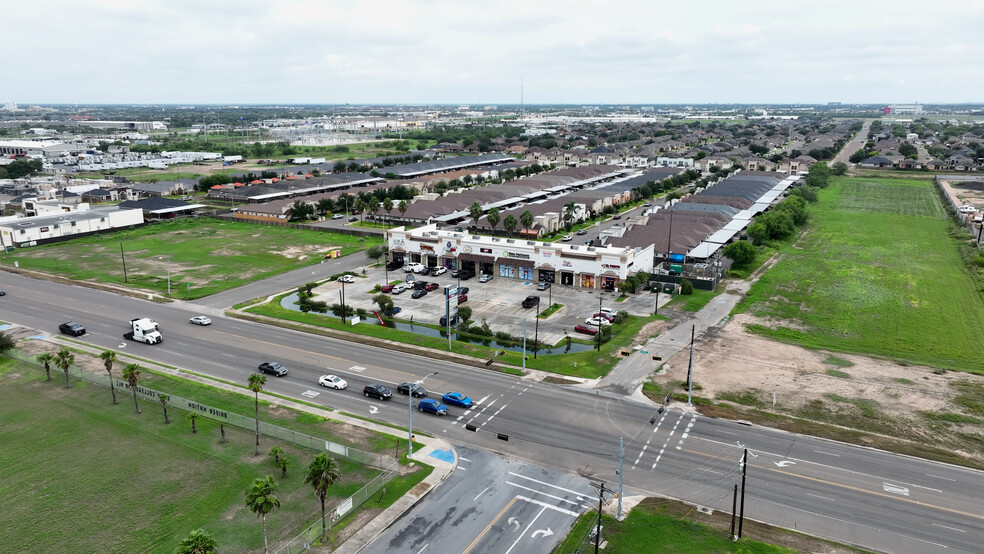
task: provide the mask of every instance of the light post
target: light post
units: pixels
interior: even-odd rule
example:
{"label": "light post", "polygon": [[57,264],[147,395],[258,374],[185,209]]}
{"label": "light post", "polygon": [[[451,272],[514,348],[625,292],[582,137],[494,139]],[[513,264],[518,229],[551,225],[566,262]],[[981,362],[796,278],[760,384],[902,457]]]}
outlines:
{"label": "light post", "polygon": [[602,321],[601,312],[602,308],[603,298],[601,291],[599,291],[599,309],[598,313],[595,317],[597,321],[598,332],[597,333],[598,338],[596,351],[600,352],[601,337],[602,331]]}
{"label": "light post", "polygon": [[[166,265],[167,273],[167,293],[169,297],[171,294],[170,267],[168,259],[168,264]],[[160,257],[159,260],[163,262],[164,261],[164,257]]]}
{"label": "light post", "polygon": [[340,299],[341,303],[342,311],[341,319],[344,324],[345,320],[345,296],[344,292],[345,286],[345,281],[341,280],[342,287],[340,293]]}
{"label": "light post", "polygon": [[416,382],[409,388],[408,395],[408,414],[409,418],[408,433],[408,458],[412,458],[413,446],[412,415],[413,417],[412,404],[413,394],[423,383],[425,379],[438,374],[436,371],[425,376]]}

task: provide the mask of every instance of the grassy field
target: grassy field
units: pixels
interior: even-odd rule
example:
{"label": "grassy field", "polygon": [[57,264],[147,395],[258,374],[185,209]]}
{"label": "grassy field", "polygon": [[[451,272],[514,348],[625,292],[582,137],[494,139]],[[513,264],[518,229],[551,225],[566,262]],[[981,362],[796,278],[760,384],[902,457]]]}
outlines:
{"label": "grassy field", "polygon": [[[363,238],[342,234],[291,229],[206,218],[173,220],[115,233],[85,237],[71,241],[17,250],[0,259],[0,264],[13,266],[16,260],[22,268],[49,272],[73,279],[115,284],[167,294],[169,274],[171,297],[182,299],[199,298],[319,262],[330,248],[341,248],[344,256],[383,242],[381,238]],[[125,279],[121,245],[125,255]]]}
{"label": "grassy field", "polygon": [[782,248],[780,261],[753,286],[745,302],[736,308],[764,318],[786,321],[776,326],[750,325],[753,332],[806,347],[883,356],[936,367],[977,372],[984,371],[979,360],[979,349],[984,340],[984,302],[960,259],[955,240],[948,235],[949,223],[930,180],[839,178],[820,193],[820,203],[811,207],[811,228],[798,243]]}
{"label": "grassy field", "polygon": [[[10,552],[171,552],[189,531],[202,526],[217,539],[223,552],[260,551],[263,543],[260,523],[244,506],[244,491],[254,477],[272,474],[278,482],[282,509],[268,516],[267,523],[272,545],[292,537],[318,518],[321,510],[309,487],[303,484],[302,471],[316,453],[280,443],[294,463],[285,479],[267,455],[253,456],[253,435],[227,428],[228,443],[220,444],[217,424],[199,417],[197,434],[192,434],[189,421],[178,410],[170,410],[171,425],[164,425],[160,406],[144,402],[142,416],[135,413],[131,397],[123,392],[118,405],[111,404],[107,390],[78,381],[68,390],[61,379],[45,382],[43,372],[0,358],[0,420],[0,440],[7,455],[0,467],[0,491],[6,503],[0,514],[0,543]],[[333,489],[334,503],[356,491],[378,471],[338,459],[344,479]],[[276,442],[266,439],[263,443],[263,454]]]}

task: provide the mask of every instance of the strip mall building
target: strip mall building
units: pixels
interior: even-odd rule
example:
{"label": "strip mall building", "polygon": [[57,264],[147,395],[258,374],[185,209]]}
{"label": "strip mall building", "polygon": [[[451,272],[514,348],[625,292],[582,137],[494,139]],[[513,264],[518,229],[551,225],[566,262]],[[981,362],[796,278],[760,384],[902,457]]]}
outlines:
{"label": "strip mall building", "polygon": [[560,242],[556,243],[473,235],[455,231],[437,223],[409,230],[404,227],[390,229],[387,233],[390,259],[409,263],[418,262],[430,267],[441,266],[446,268],[471,270],[477,275],[485,273],[498,277],[527,281],[556,283],[560,285],[592,289],[611,289],[620,281],[640,271],[652,273],[655,247],[591,247]]}

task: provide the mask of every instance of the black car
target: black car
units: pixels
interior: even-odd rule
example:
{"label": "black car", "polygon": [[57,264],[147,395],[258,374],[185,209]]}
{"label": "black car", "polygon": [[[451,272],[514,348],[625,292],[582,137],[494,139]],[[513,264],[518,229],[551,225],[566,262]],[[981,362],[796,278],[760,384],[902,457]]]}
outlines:
{"label": "black car", "polygon": [[[448,320],[446,316],[442,316],[439,321],[440,325],[445,327],[448,326]],[[453,326],[457,324],[457,316],[452,316],[450,324],[451,325]]]}
{"label": "black car", "polygon": [[81,336],[86,334],[86,329],[82,325],[77,323],[73,321],[70,321],[59,325],[59,331],[64,334],[72,336]]}
{"label": "black car", "polygon": [[416,290],[420,290],[425,289],[428,283],[429,282],[421,280],[419,281],[415,281],[413,284],[413,289]]}
{"label": "black car", "polygon": [[427,396],[427,392],[424,387],[415,383],[405,382],[407,383],[401,383],[397,388],[397,392],[405,395],[410,394],[411,389],[413,389],[413,397],[418,398]]}
{"label": "black car", "polygon": [[5,290],[1,289],[0,290],[0,296],[5,296],[6,294]]}
{"label": "black car", "polygon": [[280,377],[285,376],[289,371],[278,362],[264,362],[259,365],[259,372],[269,374]]}
{"label": "black car", "polygon": [[374,397],[383,400],[387,400],[391,398],[392,394],[390,390],[384,386],[377,384],[369,384],[364,387],[363,394],[367,397]]}
{"label": "black car", "polygon": [[458,295],[467,295],[469,291],[469,287],[461,287],[457,290]]}
{"label": "black car", "polygon": [[390,271],[392,271],[400,268],[404,265],[403,261],[398,260],[394,260],[386,264],[386,269]]}
{"label": "black car", "polygon": [[356,216],[351,216],[350,218],[349,216],[348,222],[356,222],[360,219]]}
{"label": "black car", "polygon": [[427,295],[428,291],[426,289],[422,289],[420,290],[416,290],[412,293],[411,297],[414,299],[418,299],[423,297],[423,296]]}
{"label": "black car", "polygon": [[457,277],[461,280],[467,280],[475,276],[475,272],[467,270],[463,270],[458,273]]}
{"label": "black car", "polygon": [[532,308],[538,305],[540,300],[539,296],[527,296],[522,302],[522,308]]}

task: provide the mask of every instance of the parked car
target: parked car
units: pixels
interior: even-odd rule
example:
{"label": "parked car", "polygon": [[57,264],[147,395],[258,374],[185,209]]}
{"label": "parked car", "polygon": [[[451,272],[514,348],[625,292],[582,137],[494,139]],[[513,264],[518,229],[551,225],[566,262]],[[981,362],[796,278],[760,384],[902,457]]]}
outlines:
{"label": "parked car", "polygon": [[531,296],[526,297],[522,302],[522,308],[532,308],[539,305],[540,298],[537,296]]}
{"label": "parked car", "polygon": [[593,335],[597,334],[599,328],[584,324],[576,324],[573,331],[586,334]]}
{"label": "parked car", "polygon": [[355,279],[352,275],[347,274],[339,277],[338,281],[345,283],[354,283]]}
{"label": "parked car", "polygon": [[562,238],[561,240],[565,242],[569,242],[573,240],[573,234],[565,234]]}
{"label": "parked car", "polygon": [[390,284],[385,284],[387,285],[382,285],[381,290],[381,292],[386,293],[390,293],[394,290],[394,285]]}
{"label": "parked car", "polygon": [[392,394],[390,390],[383,385],[375,384],[369,384],[364,387],[363,394],[367,397],[374,397],[383,400],[387,400],[391,398]]}
{"label": "parked car", "polygon": [[393,271],[400,268],[404,265],[402,261],[399,261],[395,260],[386,264],[386,269],[389,271]]}
{"label": "parked car", "polygon": [[672,283],[665,283],[663,286],[663,292],[666,293],[673,294],[676,290],[676,285]]}
{"label": "parked car", "polygon": [[423,265],[424,264],[417,264],[417,265],[414,270],[414,273],[425,275],[429,272],[429,268],[428,267]]}
{"label": "parked car", "polygon": [[405,382],[398,385],[397,390],[398,393],[406,395],[410,394],[411,389],[413,392],[412,396],[416,398],[427,397],[427,390],[421,385],[416,384],[418,383]]}
{"label": "parked car", "polygon": [[475,272],[468,270],[464,270],[460,271],[457,277],[461,280],[467,280],[475,276]]}
{"label": "parked car", "polygon": [[467,295],[469,291],[469,288],[467,287],[460,287],[459,289],[458,287],[458,292],[459,296],[462,295]]}
{"label": "parked car", "polygon": [[621,218],[621,214],[616,213],[613,217],[614,220],[620,220]]}
{"label": "parked car", "polygon": [[332,220],[336,220],[343,219],[345,215],[341,214],[333,214],[331,217]]}
{"label": "parked car", "polygon": [[356,216],[351,216],[350,218],[349,216],[348,222],[356,222],[360,219]]}
{"label": "parked car", "polygon": [[59,329],[61,333],[72,336],[81,336],[86,334],[86,329],[82,325],[77,323],[73,321],[70,321],[59,325]]}
{"label": "parked car", "polygon": [[423,289],[419,290],[415,290],[412,294],[412,298],[417,299],[421,298],[427,294],[427,290]]}
{"label": "parked car", "polygon": [[[448,326],[448,320],[446,316],[442,316],[439,321],[440,325],[445,327]],[[450,325],[453,326],[457,324],[457,316],[452,316],[451,319]]]}
{"label": "parked car", "polygon": [[652,207],[653,205],[653,203],[651,202],[647,202],[642,205],[644,207]]}
{"label": "parked car", "polygon": [[580,230],[576,231],[576,234],[582,236],[587,234],[587,230],[585,229],[578,229]]}
{"label": "parked car", "polygon": [[425,285],[424,289],[428,291],[431,291],[439,289],[440,287],[439,283],[433,282],[429,282]]}
{"label": "parked car", "polygon": [[427,281],[419,280],[420,281],[416,281],[412,284],[411,288],[415,290],[424,290],[428,284],[428,282]]}
{"label": "parked car", "polygon": [[347,388],[347,381],[337,376],[333,375],[324,375],[319,378],[319,384],[320,386],[333,388],[337,390],[341,390]]}
{"label": "parked car", "polygon": [[259,370],[261,373],[265,373],[280,377],[287,375],[288,370],[284,367],[278,362],[264,362],[259,365]]}
{"label": "parked car", "polygon": [[437,276],[441,275],[447,272],[447,268],[443,267],[437,267],[432,271],[432,275]]}
{"label": "parked car", "polygon": [[457,278],[459,275],[461,271],[460,269],[452,269],[450,274],[452,278]]}
{"label": "parked car", "polygon": [[537,290],[539,291],[543,291],[549,289],[551,285],[549,282],[539,282],[537,286]]}
{"label": "parked car", "polygon": [[464,408],[471,408],[474,403],[472,399],[459,392],[448,392],[443,395],[442,399],[446,404],[457,406]]}
{"label": "parked car", "polygon": [[190,318],[189,323],[197,325],[206,326],[211,324],[211,320],[209,317],[202,315]]}
{"label": "parked car", "polygon": [[468,298],[467,294],[460,294],[457,296],[457,300],[459,304],[467,301],[469,299]]}
{"label": "parked car", "polygon": [[600,317],[593,317],[591,318],[587,318],[585,321],[586,324],[598,326],[606,326],[611,325],[611,322],[604,318]]}
{"label": "parked car", "polygon": [[405,285],[401,283],[401,284],[394,285],[391,290],[391,294],[397,295],[402,293],[407,289],[406,285]]}
{"label": "parked car", "polygon": [[616,310],[614,310],[610,308],[602,308],[598,311],[603,314],[607,314],[609,320],[610,319],[614,319],[615,315],[617,314]]}
{"label": "parked car", "polygon": [[482,274],[480,277],[479,282],[483,283],[491,281],[494,277],[490,274]]}
{"label": "parked car", "polygon": [[612,322],[616,319],[615,318],[614,314],[612,314],[604,312],[598,312],[600,313],[595,313],[590,317],[600,317],[607,320],[607,321]]}
{"label": "parked car", "polygon": [[447,407],[439,401],[435,399],[423,399],[418,404],[418,410],[421,412],[426,412],[441,416],[447,415]]}

